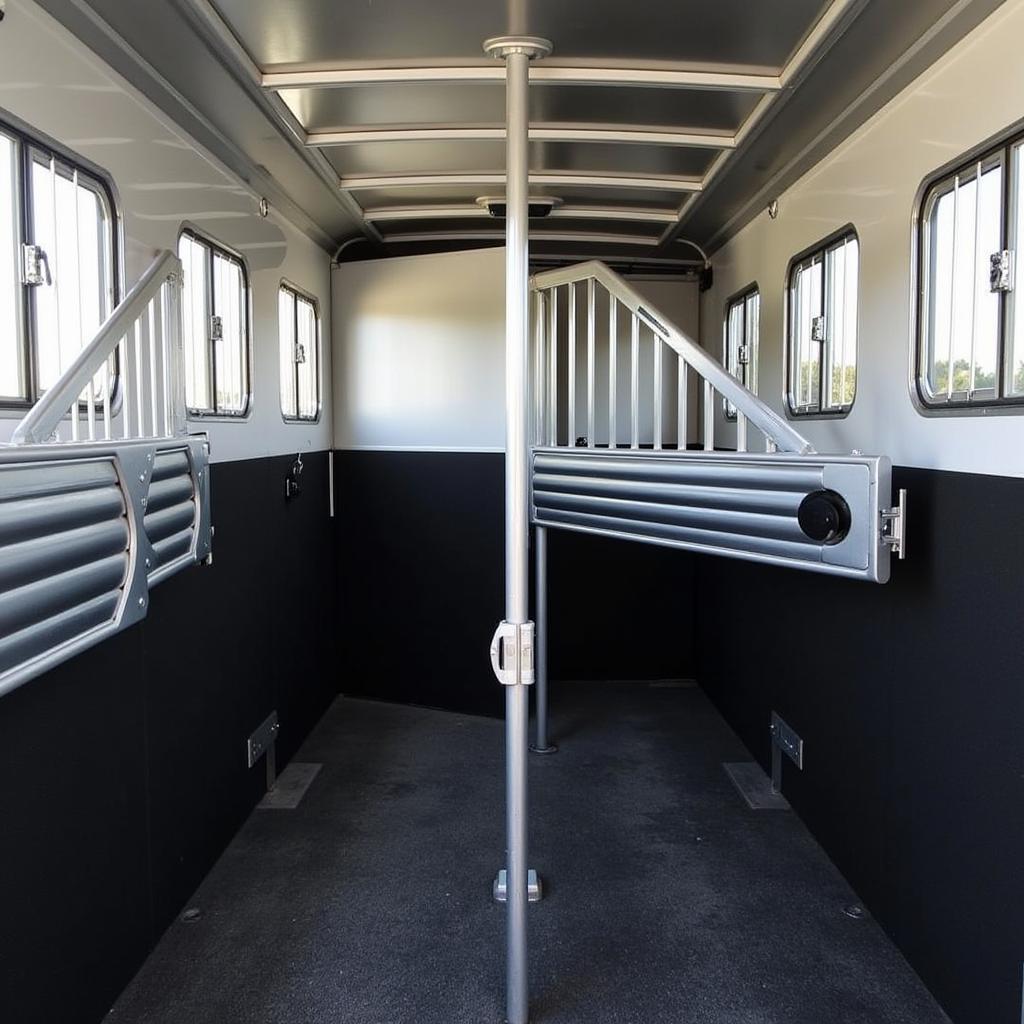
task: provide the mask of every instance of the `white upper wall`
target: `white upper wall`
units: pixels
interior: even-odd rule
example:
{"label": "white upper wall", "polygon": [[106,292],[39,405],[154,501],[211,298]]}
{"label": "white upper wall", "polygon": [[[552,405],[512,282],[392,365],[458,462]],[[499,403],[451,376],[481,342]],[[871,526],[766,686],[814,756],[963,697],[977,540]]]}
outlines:
{"label": "white upper wall", "polygon": [[[29,0],[9,0],[0,31],[0,119],[4,110],[108,172],[118,197],[123,220],[126,286],[131,287],[160,249],[175,249],[181,225],[186,221],[241,254],[247,262],[252,295],[254,368],[252,413],[242,422],[193,421],[190,428],[209,431],[214,462],[329,448],[331,435],[330,370],[330,275],[328,254],[274,211],[265,219],[258,216],[258,198],[57,22]],[[324,411],[318,424],[284,423],[279,398],[277,291],[283,277],[319,299],[322,323]],[[21,413],[0,412],[0,440],[8,439]]]}
{"label": "white upper wall", "polygon": [[[1024,0],[1011,0],[779,198],[779,216],[774,222],[763,212],[714,255],[715,287],[703,296],[701,343],[721,360],[725,302],[740,289],[756,281],[761,291],[759,393],[776,411],[784,410],[783,320],[786,270],[791,257],[851,222],[860,240],[859,364],[856,400],[848,418],[833,420],[794,419],[794,425],[823,453],[854,450],[890,456],[896,465],[1014,476],[1024,475],[1024,418],[1020,414],[922,416],[913,405],[910,392],[910,369],[914,344],[911,317],[916,285],[911,272],[912,232],[919,187],[935,170],[1019,121],[1024,113],[1024,63],[1020,56],[1024,34]],[[720,411],[715,440],[731,444],[734,427],[724,424]]]}
{"label": "white upper wall", "polygon": [[[335,268],[333,286],[333,325],[335,417],[335,448],[347,449],[503,450],[505,425],[504,366],[505,327],[504,318],[505,249],[490,249],[341,264]],[[683,329],[696,334],[696,285],[687,282],[643,279],[634,282],[639,291]]]}

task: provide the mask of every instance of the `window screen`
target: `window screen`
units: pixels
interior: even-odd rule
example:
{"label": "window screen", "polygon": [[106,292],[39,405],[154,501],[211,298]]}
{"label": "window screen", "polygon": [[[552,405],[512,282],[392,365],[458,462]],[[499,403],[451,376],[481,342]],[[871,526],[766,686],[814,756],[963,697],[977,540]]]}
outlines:
{"label": "window screen", "polygon": [[1018,138],[993,149],[929,185],[922,203],[919,237],[919,305],[916,382],[921,401],[928,407],[952,409],[1024,402],[1024,314],[1018,314],[1014,277],[1014,258],[1024,227],[1024,215],[1020,198],[1024,180],[1022,145]]}
{"label": "window screen", "polygon": [[[20,131],[0,125],[0,403],[29,404],[51,387],[93,337],[115,304],[115,238],[112,202],[108,188],[95,174]],[[108,373],[99,373],[93,383],[95,401],[102,402],[104,382],[113,380],[117,362],[112,358]]]}
{"label": "window screen", "polygon": [[250,399],[248,283],[245,267],[239,258],[213,241],[186,230],[180,237],[178,250],[184,271],[183,308],[183,340],[187,407],[191,415],[243,416],[247,413]]}
{"label": "window screen", "polygon": [[[757,393],[757,355],[759,332],[759,319],[760,297],[756,286],[746,290],[727,304],[725,323],[724,354],[724,364],[728,372],[752,392]],[[727,398],[724,404],[726,417],[735,420],[737,409]]]}
{"label": "window screen", "polygon": [[790,412],[796,415],[842,415],[848,412],[855,398],[857,374],[857,310],[859,247],[856,236],[852,231],[822,245],[793,263],[789,273],[787,336],[787,400]]}
{"label": "window screen", "polygon": [[286,419],[314,421],[318,418],[320,409],[319,348],[320,343],[318,314],[315,302],[287,284],[282,284],[279,293],[280,392],[282,413]]}

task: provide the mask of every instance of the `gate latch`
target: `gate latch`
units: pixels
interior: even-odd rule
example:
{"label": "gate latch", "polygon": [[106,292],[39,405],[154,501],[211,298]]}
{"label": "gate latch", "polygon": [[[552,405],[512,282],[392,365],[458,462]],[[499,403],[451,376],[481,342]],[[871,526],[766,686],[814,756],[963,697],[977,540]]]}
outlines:
{"label": "gate latch", "polygon": [[497,627],[491,642],[490,653],[492,668],[496,677],[501,684],[508,686],[521,684],[530,686],[534,681],[534,622],[516,624],[503,621]]}
{"label": "gate latch", "polygon": [[51,285],[52,281],[47,254],[41,246],[30,244],[22,244],[22,283],[27,286],[36,287],[44,285]]}
{"label": "gate latch", "polygon": [[907,490],[901,488],[898,493],[898,504],[890,509],[881,509],[881,538],[883,542],[889,544],[894,554],[902,561],[905,557],[906,503]]}

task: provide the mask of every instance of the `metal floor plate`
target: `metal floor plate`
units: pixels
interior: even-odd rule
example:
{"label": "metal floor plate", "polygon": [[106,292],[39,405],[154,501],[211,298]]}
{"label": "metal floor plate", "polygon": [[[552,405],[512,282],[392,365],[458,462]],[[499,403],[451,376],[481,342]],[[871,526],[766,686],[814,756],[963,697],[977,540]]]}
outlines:
{"label": "metal floor plate", "polygon": [[772,792],[770,779],[756,762],[727,762],[722,764],[727,774],[751,810],[789,810],[790,806],[783,796]]}
{"label": "metal floor plate", "polygon": [[291,810],[296,809],[322,767],[321,763],[311,763],[291,762],[277,778],[274,789],[267,792],[258,805],[259,809]]}

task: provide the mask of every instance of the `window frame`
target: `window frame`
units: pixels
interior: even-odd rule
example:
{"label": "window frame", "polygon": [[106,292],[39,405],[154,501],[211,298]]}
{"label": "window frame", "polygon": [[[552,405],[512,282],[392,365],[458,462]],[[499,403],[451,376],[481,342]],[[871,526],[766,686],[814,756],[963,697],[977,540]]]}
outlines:
{"label": "window frame", "polygon": [[[188,406],[186,400],[186,418],[193,420],[231,422],[244,422],[251,418],[254,404],[253,296],[248,262],[242,254],[186,220],[179,229],[175,251],[177,255],[183,237],[187,236],[207,248],[206,285],[209,308],[208,317],[212,316],[215,300],[213,267],[215,253],[237,264],[241,269],[244,294],[243,304],[245,338],[243,348],[246,374],[243,409],[237,412],[229,410],[200,410]],[[215,349],[211,338],[207,337],[206,341],[211,395],[216,396]],[[183,294],[182,301],[182,315],[184,324],[185,307]]]}
{"label": "window frame", "polygon": [[[287,415],[281,405],[281,382],[279,378],[278,403],[282,421],[287,424],[295,425],[319,423],[323,407],[323,391],[322,324],[319,300],[313,295],[285,278],[280,278],[277,291],[278,317],[279,324],[280,295],[283,290],[289,292],[297,299],[303,299],[312,306],[316,331],[315,353],[316,357],[316,370],[314,378],[316,393],[316,411],[314,416]],[[299,404],[298,397],[299,385],[297,369],[293,380],[297,410]],[[298,333],[298,301],[295,302],[296,318],[294,328],[296,338]],[[280,369],[280,353],[281,339],[279,335],[278,340],[278,365]]]}
{"label": "window frame", "polygon": [[801,266],[819,256],[822,263],[822,315],[828,318],[827,297],[827,270],[825,264],[827,253],[839,248],[841,243],[852,240],[857,244],[858,287],[856,297],[857,330],[854,340],[854,363],[859,378],[860,307],[859,302],[860,285],[861,245],[859,235],[853,223],[846,224],[793,256],[788,263],[784,280],[783,298],[784,314],[784,384],[783,405],[787,418],[803,420],[826,420],[841,419],[849,416],[855,406],[859,389],[855,378],[854,394],[849,404],[838,408],[823,408],[822,395],[825,379],[825,348],[828,338],[822,344],[818,374],[818,403],[816,408],[800,408],[795,401],[793,369],[793,330],[792,299],[794,275]]}
{"label": "window frame", "polygon": [[[106,277],[106,317],[115,309],[124,295],[123,236],[123,219],[120,198],[110,173],[0,107],[0,133],[14,142],[15,227],[17,232],[15,262],[17,277],[15,282],[17,335],[15,341],[22,370],[23,394],[18,397],[0,395],[0,416],[20,415],[35,405],[44,393],[39,387],[40,367],[38,344],[35,334],[37,321],[35,287],[23,283],[21,273],[22,245],[34,243],[35,234],[32,223],[32,165],[40,155],[79,174],[79,185],[95,192],[104,212],[103,241],[110,262],[103,270]],[[110,402],[112,413],[116,414],[120,405],[121,379],[118,353],[114,352],[110,381],[111,391]],[[102,407],[102,400],[97,399],[96,408]]]}
{"label": "window frame", "polygon": [[[1024,315],[1024,299],[1016,312],[1014,299],[1024,286],[1021,261],[1024,237],[1012,238],[1012,226],[1024,197],[1016,188],[1017,168],[1013,159],[1016,147],[1020,171],[1024,175],[1024,122],[1017,123],[967,151],[926,176],[919,188],[914,204],[912,236],[911,285],[913,292],[909,387],[914,408],[923,416],[1020,415],[1024,410],[1024,394],[1010,395],[1005,394],[1008,366],[1013,354],[1010,332],[1014,314]],[[943,193],[940,189],[965,171],[973,172],[978,164],[998,164],[1002,169],[1000,247],[1014,250],[1014,291],[1000,293],[995,357],[997,394],[994,398],[976,399],[935,400],[927,386],[927,304],[930,298],[929,277],[933,254],[927,243],[932,209]]]}
{"label": "window frame", "polygon": [[[750,391],[756,395],[758,381],[757,364],[760,337],[761,297],[759,285],[756,280],[729,296],[725,302],[723,322],[723,368]],[[746,303],[756,294],[758,301],[758,319],[756,337],[750,357],[745,365],[747,369],[742,380],[731,372],[729,364],[729,321],[731,310],[742,303],[744,320],[743,333],[745,342],[747,336],[746,311]],[[723,396],[723,414],[727,422],[737,422],[737,409]]]}

